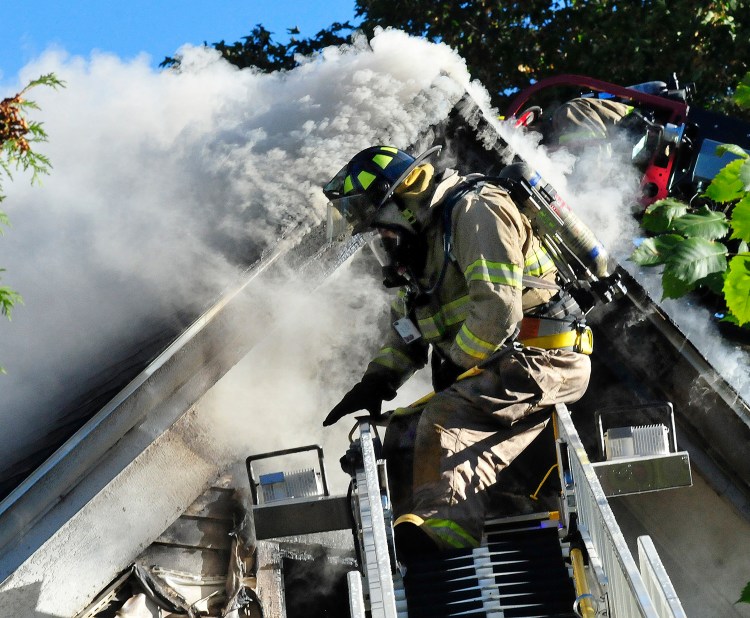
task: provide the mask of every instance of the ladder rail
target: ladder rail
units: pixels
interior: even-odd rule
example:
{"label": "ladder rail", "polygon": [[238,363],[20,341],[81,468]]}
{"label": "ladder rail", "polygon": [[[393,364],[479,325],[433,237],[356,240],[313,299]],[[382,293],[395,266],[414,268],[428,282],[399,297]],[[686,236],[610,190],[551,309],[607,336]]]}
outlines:
{"label": "ladder rail", "polygon": [[393,574],[388,542],[386,516],[384,511],[371,424],[367,418],[358,420],[362,461],[362,466],[356,470],[356,489],[362,539],[362,566],[363,574],[369,593],[370,611],[372,618],[396,618],[400,615],[398,607],[401,595],[397,595]]}
{"label": "ladder rail", "polygon": [[576,511],[578,527],[584,540],[591,543],[605,577],[604,587],[606,592],[610,618],[632,617],[651,618],[682,618],[685,614],[675,613],[668,604],[660,604],[658,610],[649,592],[649,587],[663,590],[668,598],[676,597],[666,571],[652,569],[649,575],[649,586],[647,587],[608,502],[599,480],[585,450],[567,409],[564,405],[556,405],[556,419],[560,440],[567,445],[566,452],[576,504],[570,509]]}

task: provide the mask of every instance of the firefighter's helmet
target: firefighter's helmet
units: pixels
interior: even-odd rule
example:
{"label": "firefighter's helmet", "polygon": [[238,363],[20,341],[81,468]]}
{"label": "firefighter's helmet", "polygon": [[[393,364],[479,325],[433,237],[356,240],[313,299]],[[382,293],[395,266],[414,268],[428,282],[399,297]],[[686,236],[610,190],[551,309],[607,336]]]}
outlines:
{"label": "firefighter's helmet", "polygon": [[[324,188],[324,193],[330,201],[329,216],[329,228],[332,208],[352,226],[354,234],[361,233],[374,226],[380,212],[393,210],[387,206],[397,188],[421,162],[441,148],[433,147],[416,158],[403,151],[391,146],[374,146],[359,152],[344,166]],[[409,225],[408,216],[404,218],[404,225]]]}

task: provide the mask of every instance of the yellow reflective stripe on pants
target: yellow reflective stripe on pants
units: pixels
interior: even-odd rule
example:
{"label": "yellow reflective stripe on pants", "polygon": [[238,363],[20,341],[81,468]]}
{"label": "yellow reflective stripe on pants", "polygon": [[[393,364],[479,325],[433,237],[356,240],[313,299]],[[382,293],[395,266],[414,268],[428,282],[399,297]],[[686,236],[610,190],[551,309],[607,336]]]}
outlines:
{"label": "yellow reflective stripe on pants", "polygon": [[413,364],[412,360],[404,353],[394,348],[387,347],[381,349],[377,356],[371,361],[386,367],[398,371],[404,371],[410,369]]}
{"label": "yellow reflective stripe on pants", "polygon": [[423,524],[433,535],[438,537],[444,544],[457,549],[474,548],[479,547],[479,541],[472,536],[454,521],[445,519],[426,519]]}
{"label": "yellow reflective stripe on pants", "polygon": [[483,281],[520,288],[522,287],[522,279],[523,273],[521,268],[514,264],[510,263],[493,262],[482,259],[478,259],[466,268],[464,275],[467,282],[476,281]]}
{"label": "yellow reflective stripe on pants", "polygon": [[497,345],[482,340],[471,332],[465,323],[459,331],[456,337],[456,343],[466,354],[474,358],[481,359],[485,358],[496,349]]}

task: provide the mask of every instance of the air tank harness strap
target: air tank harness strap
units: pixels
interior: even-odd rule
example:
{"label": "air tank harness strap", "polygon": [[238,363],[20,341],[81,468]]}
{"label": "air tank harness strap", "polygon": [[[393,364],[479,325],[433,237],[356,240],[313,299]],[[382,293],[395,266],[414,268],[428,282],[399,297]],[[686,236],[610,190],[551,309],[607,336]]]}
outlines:
{"label": "air tank harness strap", "polygon": [[453,188],[444,199],[442,207],[443,239],[444,259],[442,267],[435,284],[429,289],[422,292],[428,295],[434,294],[441,287],[449,265],[456,261],[452,251],[452,217],[453,209],[461,198],[473,189],[479,189],[484,182],[484,176],[462,182]]}
{"label": "air tank harness strap", "polygon": [[525,346],[546,349],[564,349],[586,354],[591,354],[593,350],[593,334],[590,328],[583,321],[569,318],[561,319],[542,317],[524,316],[520,326],[520,331],[517,340]]}

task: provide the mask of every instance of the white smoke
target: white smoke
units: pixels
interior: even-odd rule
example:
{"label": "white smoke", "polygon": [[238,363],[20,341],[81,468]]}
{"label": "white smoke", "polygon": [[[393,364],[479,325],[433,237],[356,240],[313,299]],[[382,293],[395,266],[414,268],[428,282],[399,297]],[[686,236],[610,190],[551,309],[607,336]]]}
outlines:
{"label": "white smoke", "polygon": [[[380,347],[382,331],[390,299],[380,280],[367,274],[357,262],[373,256],[358,256],[332,274],[321,287],[310,294],[299,294],[300,284],[292,277],[287,284],[268,289],[268,303],[272,308],[274,329],[201,400],[202,420],[211,438],[226,449],[226,461],[230,462],[255,454],[319,443],[324,449],[331,485],[339,494],[345,490],[349,477],[340,470],[338,459],[348,448],[348,434],[355,423],[355,415],[346,417],[330,428],[322,429],[322,421],[328,412],[361,376],[367,364]],[[422,371],[399,390],[398,399],[384,404],[383,411],[409,404],[433,389]],[[257,463],[259,471],[308,467],[315,463],[312,455],[292,458]]]}
{"label": "white smoke", "polygon": [[[463,60],[449,48],[389,30],[343,48],[329,48],[292,71],[267,75],[230,66],[211,49],[184,47],[181,71],[155,71],[144,56],[127,63],[109,54],[82,58],[51,51],[23,69],[18,84],[50,71],[68,83],[64,90],[34,89],[32,98],[43,108],[33,116],[43,122],[51,140],[37,148],[51,158],[54,168],[41,187],[29,187],[22,176],[4,186],[8,198],[3,204],[14,226],[0,243],[0,266],[8,269],[2,282],[22,292],[26,304],[15,309],[13,322],[0,321],[0,362],[9,372],[0,379],[0,471],[21,458],[100,377],[127,361],[124,352],[149,343],[138,338],[182,323],[188,315],[207,305],[235,280],[239,269],[292,225],[304,230],[322,221],[326,201],[319,187],[354,153],[376,142],[408,147],[431,125],[443,119],[467,89],[483,108],[489,108],[489,96],[479,84],[472,83]],[[555,185],[621,263],[625,263],[638,228],[631,215],[636,173],[626,165],[614,165],[578,180],[570,176],[574,159],[562,151],[549,156],[532,140],[519,140],[506,124],[496,122],[504,137]],[[290,399],[307,402],[301,417],[321,417],[365,367],[343,360],[342,353],[317,356],[318,367],[330,363],[323,388]],[[315,342],[316,351],[336,341],[355,350],[360,342],[336,322],[321,318],[335,313],[356,283],[332,292],[328,310],[296,308],[316,320],[291,338]],[[272,365],[279,376],[296,358],[276,353]],[[376,338],[373,319],[355,327],[358,336]],[[284,394],[268,377],[264,409],[274,393]],[[297,307],[291,297],[279,297],[278,305]]]}
{"label": "white smoke", "polygon": [[30,187],[21,176],[5,187],[8,198],[3,204],[14,226],[0,244],[0,264],[7,269],[3,283],[20,291],[26,304],[15,309],[12,323],[0,322],[0,361],[9,374],[1,378],[0,471],[23,456],[65,414],[65,405],[82,396],[105,373],[128,361],[123,352],[149,343],[138,338],[184,321],[186,314],[206,306],[235,279],[239,268],[290,226],[310,227],[323,219],[326,201],[320,188],[354,153],[374,143],[385,142],[406,148],[430,125],[443,118],[466,89],[472,87],[464,62],[445,45],[434,45],[392,30],[342,49],[330,48],[289,73],[263,74],[230,66],[211,49],[185,47],[181,71],[154,71],[143,56],[128,63],[108,54],[85,59],[51,51],[23,69],[19,82],[51,71],[68,84],[62,91],[35,89],[33,98],[42,108],[33,117],[42,121],[51,141],[38,147],[55,166],[41,186]]}

